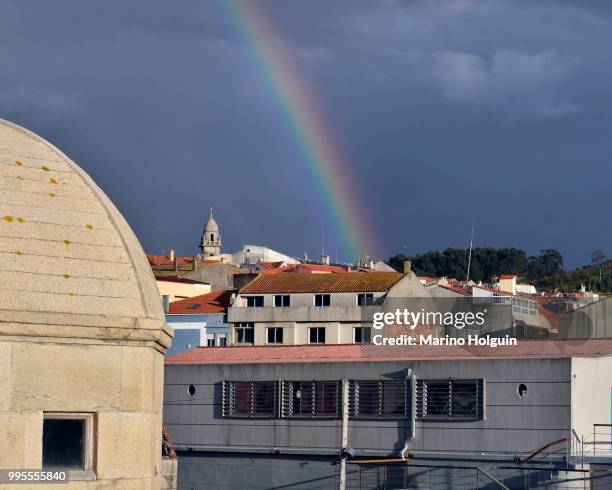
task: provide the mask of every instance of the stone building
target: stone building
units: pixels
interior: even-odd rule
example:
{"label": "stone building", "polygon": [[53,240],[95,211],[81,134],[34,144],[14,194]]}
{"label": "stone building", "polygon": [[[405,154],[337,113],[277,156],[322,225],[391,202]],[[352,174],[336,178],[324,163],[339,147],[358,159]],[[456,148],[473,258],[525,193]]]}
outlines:
{"label": "stone building", "polygon": [[71,488],[161,488],[161,464],[163,356],[171,341],[172,332],[166,323],[156,283],[141,246],[121,214],[88,175],[59,150],[36,135],[7,121],[0,121],[0,359],[0,468],[70,470]]}
{"label": "stone building", "polygon": [[210,211],[210,216],[205,225],[202,233],[200,245],[200,250],[203,257],[214,256],[219,256],[221,252],[221,238],[218,225],[216,221],[213,217],[212,207]]}

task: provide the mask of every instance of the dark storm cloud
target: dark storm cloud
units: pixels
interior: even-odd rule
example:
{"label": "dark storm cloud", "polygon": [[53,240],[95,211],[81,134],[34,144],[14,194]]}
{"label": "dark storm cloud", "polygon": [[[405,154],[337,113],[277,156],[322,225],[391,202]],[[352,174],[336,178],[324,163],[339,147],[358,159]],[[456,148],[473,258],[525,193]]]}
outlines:
{"label": "dark storm cloud", "polygon": [[[558,247],[571,266],[587,262],[592,249],[612,250],[612,234],[605,225],[611,219],[607,195],[612,169],[608,161],[612,143],[609,119],[612,65],[608,51],[612,41],[611,10],[596,2],[520,2],[274,1],[263,4],[277,28],[278,41],[294,56],[305,79],[315,87],[323,109],[338,134],[337,143],[350,161],[358,188],[372,214],[384,256],[404,249],[411,253],[467,244],[472,215],[476,215],[476,244],[523,247],[533,254],[543,248]],[[0,1],[0,115],[24,125],[52,140],[87,170],[119,206],[150,253],[174,247],[181,253],[193,253],[210,205],[215,206],[227,250],[238,248],[244,241],[265,244],[294,255],[319,252],[322,218],[312,211],[305,182],[279,124],[279,115],[240,35],[234,29],[224,2]],[[328,252],[335,253],[331,230],[325,230]]]}

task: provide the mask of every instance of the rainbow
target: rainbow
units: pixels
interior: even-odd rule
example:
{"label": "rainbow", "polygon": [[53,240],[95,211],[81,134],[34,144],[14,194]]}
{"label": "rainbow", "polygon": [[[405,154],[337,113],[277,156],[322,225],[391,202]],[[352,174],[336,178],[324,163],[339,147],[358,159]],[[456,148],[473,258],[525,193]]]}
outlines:
{"label": "rainbow", "polygon": [[340,146],[312,90],[300,75],[294,60],[278,40],[275,27],[269,16],[263,9],[265,1],[224,0],[229,19],[233,27],[247,44],[254,67],[267,88],[283,124],[288,131],[297,156],[297,160],[303,166],[313,185],[314,195],[313,201],[319,205],[319,213],[327,218],[327,222],[343,259],[351,261],[365,254],[373,255],[380,252],[373,239],[377,235],[370,223],[369,216],[362,204],[365,196],[352,182],[350,166],[340,150]]}

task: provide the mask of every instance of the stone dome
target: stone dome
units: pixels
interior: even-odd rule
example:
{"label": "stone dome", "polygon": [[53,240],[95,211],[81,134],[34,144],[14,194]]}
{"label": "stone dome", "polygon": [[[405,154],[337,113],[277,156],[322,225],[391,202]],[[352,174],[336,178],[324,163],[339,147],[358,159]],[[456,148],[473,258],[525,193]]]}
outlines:
{"label": "stone dome", "polygon": [[218,234],[219,230],[219,227],[215,219],[211,216],[207,221],[204,228],[204,233],[214,233]]}
{"label": "stone dome", "polygon": [[155,280],[145,255],[136,237],[118,210],[87,174],[58,149],[38,136],[12,123],[0,119],[0,254],[2,261],[0,276],[0,336],[62,337],[133,342],[153,346],[162,351],[169,345],[172,333],[167,325]]}

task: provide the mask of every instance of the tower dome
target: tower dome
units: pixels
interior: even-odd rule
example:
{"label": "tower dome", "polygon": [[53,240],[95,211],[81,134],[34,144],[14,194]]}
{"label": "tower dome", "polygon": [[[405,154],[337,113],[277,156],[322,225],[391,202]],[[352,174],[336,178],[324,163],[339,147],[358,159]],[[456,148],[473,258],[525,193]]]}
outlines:
{"label": "tower dome", "polygon": [[210,212],[210,216],[205,225],[203,230],[199,247],[202,255],[206,257],[220,255],[221,251],[221,236],[219,230],[219,226],[213,216],[213,211],[211,207]]}
{"label": "tower dome", "polygon": [[[49,468],[53,461],[69,461],[77,479],[96,480],[95,486],[111,486],[124,479],[141,488],[160,488],[163,370],[163,353],[170,344],[172,331],[166,323],[160,297],[150,266],[136,237],[118,210],[87,174],[59,150],[38,136],[14,124],[0,119],[0,285],[0,391],[0,439],[12,441],[0,450],[0,462],[15,468]],[[66,419],[88,437],[52,437],[66,425]],[[50,445],[43,442],[52,439],[57,443]]]}

